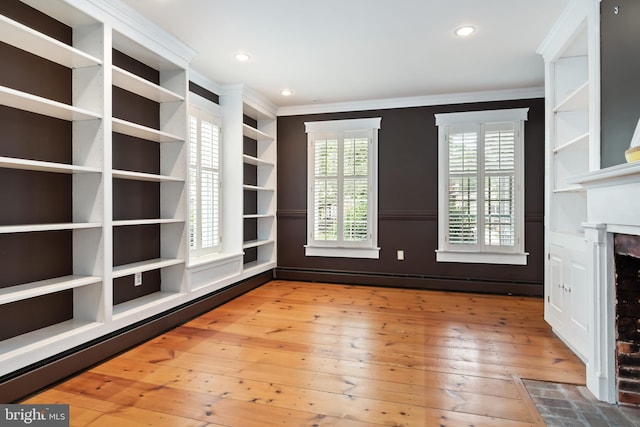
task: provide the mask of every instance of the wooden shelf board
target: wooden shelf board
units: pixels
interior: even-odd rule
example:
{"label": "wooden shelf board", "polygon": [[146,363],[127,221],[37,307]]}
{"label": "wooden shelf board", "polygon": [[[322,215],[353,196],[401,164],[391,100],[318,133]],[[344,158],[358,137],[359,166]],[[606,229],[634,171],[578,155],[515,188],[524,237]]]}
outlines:
{"label": "wooden shelf board", "polygon": [[114,320],[118,320],[120,318],[125,316],[130,313],[142,310],[166,303],[171,300],[183,297],[183,294],[175,292],[157,292],[152,294],[147,295],[128,301],[118,304],[113,307],[113,314]]}
{"label": "wooden shelf board", "polygon": [[113,267],[113,278],[122,277],[133,274],[162,268],[182,264],[184,264],[184,259],[177,259],[159,258],[157,259],[147,260],[139,262]]}
{"label": "wooden shelf board", "polygon": [[266,218],[275,218],[275,215],[273,214],[246,214],[242,216],[245,219]]}
{"label": "wooden shelf board", "polygon": [[2,105],[47,116],[64,120],[72,121],[93,120],[101,118],[100,114],[52,100],[13,89],[8,87],[0,86],[0,105]]}
{"label": "wooden shelf board", "polygon": [[5,168],[46,172],[63,173],[69,174],[74,173],[99,173],[102,171],[98,168],[49,162],[0,156],[0,167]]}
{"label": "wooden shelf board", "polygon": [[588,81],[587,81],[571,93],[564,99],[554,108],[554,112],[560,112],[575,111],[584,110],[588,109],[588,105],[589,85]]}
{"label": "wooden shelf board", "polygon": [[587,132],[555,148],[553,151],[555,153],[574,147],[578,147],[587,149],[589,140],[589,133]]}
{"label": "wooden shelf board", "polygon": [[113,85],[146,98],[158,102],[184,101],[184,97],[131,73],[116,66],[113,66],[113,74],[112,72]]}
{"label": "wooden shelf board", "polygon": [[579,193],[584,192],[587,190],[582,187],[578,186],[565,186],[567,187],[558,188],[553,190],[553,193],[557,194],[566,193]]}
{"label": "wooden shelf board", "polygon": [[186,221],[183,219],[137,219],[133,220],[113,220],[113,227],[121,226],[142,225],[164,224],[177,223],[182,223]]}
{"label": "wooden shelf board", "polygon": [[102,61],[60,41],[32,29],[0,14],[0,40],[8,44],[69,68],[79,68],[100,65]]}
{"label": "wooden shelf board", "polygon": [[252,139],[259,140],[268,140],[270,141],[274,139],[273,137],[249,125],[243,123],[243,135]]}
{"label": "wooden shelf board", "polygon": [[274,240],[270,239],[257,239],[259,240],[255,240],[247,241],[243,242],[243,249],[245,249],[262,246],[272,244],[274,243]]}
{"label": "wooden shelf board", "polygon": [[184,179],[177,177],[136,172],[120,170],[113,170],[112,173],[113,178],[144,181],[159,182],[184,182]]}
{"label": "wooden shelf board", "polygon": [[2,341],[2,347],[3,351],[1,357],[4,358],[15,357],[11,352],[21,352],[36,345],[41,348],[46,348],[50,343],[62,340],[72,336],[81,334],[92,329],[103,326],[103,323],[94,321],[82,321],[74,319],[63,322],[43,328]]}
{"label": "wooden shelf board", "polygon": [[252,191],[274,191],[274,188],[270,188],[257,186],[251,185],[243,185],[243,189],[245,190]]}
{"label": "wooden shelf board", "polygon": [[247,273],[253,270],[258,270],[265,271],[272,268],[275,268],[276,264],[275,261],[268,261],[259,260],[244,264],[243,265],[243,272]]}
{"label": "wooden shelf board", "polygon": [[0,226],[0,234],[4,234],[26,232],[53,231],[68,230],[82,229],[99,228],[103,225],[100,223],[53,223],[51,224],[35,224],[13,225]]}
{"label": "wooden shelf board", "polygon": [[94,284],[101,283],[102,277],[72,275],[33,282],[0,289],[0,305],[61,291]]}
{"label": "wooden shelf board", "polygon": [[180,142],[184,141],[184,138],[155,129],[147,127],[120,119],[116,118],[112,118],[112,130],[115,132],[134,137],[156,142]]}
{"label": "wooden shelf board", "polygon": [[275,163],[265,161],[256,157],[251,156],[244,154],[243,157],[243,161],[245,164],[249,164],[257,166],[266,166],[273,167]]}

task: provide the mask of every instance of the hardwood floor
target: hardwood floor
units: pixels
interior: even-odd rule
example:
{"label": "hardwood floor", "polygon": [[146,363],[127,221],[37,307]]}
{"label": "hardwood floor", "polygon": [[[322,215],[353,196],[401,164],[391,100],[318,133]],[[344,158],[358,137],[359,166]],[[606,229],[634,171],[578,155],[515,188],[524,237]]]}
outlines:
{"label": "hardwood floor", "polygon": [[296,282],[275,280],[175,329],[33,397],[23,403],[70,403],[71,425],[76,426],[294,426],[521,426],[544,425],[523,387],[520,378],[584,384],[584,364],[555,337],[543,319],[543,299]]}

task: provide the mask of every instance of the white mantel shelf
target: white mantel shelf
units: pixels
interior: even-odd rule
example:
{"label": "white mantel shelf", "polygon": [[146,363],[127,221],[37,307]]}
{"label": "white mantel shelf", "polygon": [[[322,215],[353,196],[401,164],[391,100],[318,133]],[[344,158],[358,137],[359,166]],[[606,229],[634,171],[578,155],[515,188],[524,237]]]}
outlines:
{"label": "white mantel shelf", "polygon": [[590,172],[586,174],[575,176],[567,180],[567,184],[576,184],[585,187],[598,187],[619,185],[640,182],[640,161],[629,163],[619,165]]}

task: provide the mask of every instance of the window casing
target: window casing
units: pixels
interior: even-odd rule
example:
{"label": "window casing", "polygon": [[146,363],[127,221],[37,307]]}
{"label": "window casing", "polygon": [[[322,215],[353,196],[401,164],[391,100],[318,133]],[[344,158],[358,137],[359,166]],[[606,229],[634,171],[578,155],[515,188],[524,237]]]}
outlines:
{"label": "window casing", "polygon": [[379,250],[377,243],[377,156],[378,134],[381,118],[309,122],[305,123],[308,140],[308,174],[307,243],[305,252],[307,256],[326,256],[364,258],[379,258]]}
{"label": "window casing", "polygon": [[517,109],[435,114],[439,132],[439,205],[438,209],[439,243],[436,258],[438,262],[461,262],[526,265],[528,255],[524,251],[524,122],[527,118],[528,108]]}
{"label": "window casing", "polygon": [[191,256],[198,257],[219,252],[221,248],[221,214],[220,155],[220,129],[217,118],[213,115],[191,105],[189,117],[189,245]]}

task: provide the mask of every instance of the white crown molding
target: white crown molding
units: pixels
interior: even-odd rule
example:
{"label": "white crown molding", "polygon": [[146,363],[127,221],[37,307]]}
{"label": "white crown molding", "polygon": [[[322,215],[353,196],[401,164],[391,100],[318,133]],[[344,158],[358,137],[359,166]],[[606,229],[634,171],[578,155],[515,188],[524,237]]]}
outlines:
{"label": "white crown molding", "polygon": [[[536,52],[542,55],[546,61],[553,61],[564,48],[572,42],[574,38],[570,36],[577,31],[575,29],[582,25],[586,27],[586,21],[590,4],[594,0],[572,0],[560,15],[547,35],[538,48]],[[600,0],[596,0],[598,4]]]}
{"label": "white crown molding", "polygon": [[414,97],[384,99],[325,104],[315,104],[298,106],[280,107],[277,112],[277,116],[288,116],[312,114],[359,111],[414,107],[470,103],[525,99],[544,98],[544,87],[536,87],[535,88],[515,89],[504,90],[460,93]]}
{"label": "white crown molding", "polygon": [[161,54],[168,60],[182,67],[186,68],[197,52],[193,49],[168,33],[163,29],[149,20],[134,9],[118,0],[64,0],[69,4],[111,26],[117,31],[148,49]]}

